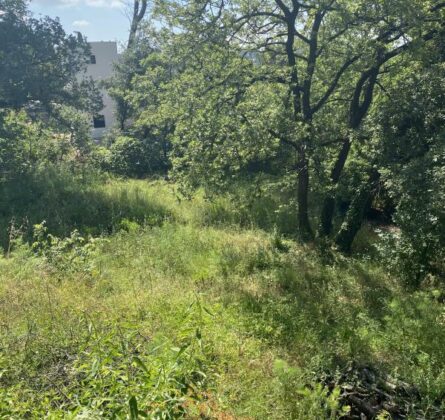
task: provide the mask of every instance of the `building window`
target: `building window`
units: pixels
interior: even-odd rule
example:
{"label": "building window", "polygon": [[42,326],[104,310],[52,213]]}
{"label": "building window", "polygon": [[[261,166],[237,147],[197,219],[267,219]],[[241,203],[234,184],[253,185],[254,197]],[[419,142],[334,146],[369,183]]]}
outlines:
{"label": "building window", "polygon": [[94,129],[95,128],[105,128],[106,126],[105,118],[104,115],[98,115],[93,118]]}
{"label": "building window", "polygon": [[95,55],[91,55],[90,58],[90,64],[96,64],[96,57]]}

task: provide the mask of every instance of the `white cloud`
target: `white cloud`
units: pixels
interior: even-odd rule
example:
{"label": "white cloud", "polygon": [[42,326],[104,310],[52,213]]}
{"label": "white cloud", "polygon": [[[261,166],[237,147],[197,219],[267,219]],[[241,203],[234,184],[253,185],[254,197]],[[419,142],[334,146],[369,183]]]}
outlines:
{"label": "white cloud", "polygon": [[76,28],[81,28],[86,27],[90,25],[90,22],[86,20],[74,20],[76,21],[72,22],[72,26]]}

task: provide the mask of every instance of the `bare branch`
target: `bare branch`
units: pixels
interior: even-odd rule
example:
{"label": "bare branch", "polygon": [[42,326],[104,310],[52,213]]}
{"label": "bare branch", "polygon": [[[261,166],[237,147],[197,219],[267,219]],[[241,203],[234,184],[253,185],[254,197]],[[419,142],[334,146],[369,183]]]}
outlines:
{"label": "bare branch", "polygon": [[289,15],[290,17],[291,13],[290,9],[286,6],[282,0],[275,0],[275,2],[278,6],[284,13],[287,18]]}

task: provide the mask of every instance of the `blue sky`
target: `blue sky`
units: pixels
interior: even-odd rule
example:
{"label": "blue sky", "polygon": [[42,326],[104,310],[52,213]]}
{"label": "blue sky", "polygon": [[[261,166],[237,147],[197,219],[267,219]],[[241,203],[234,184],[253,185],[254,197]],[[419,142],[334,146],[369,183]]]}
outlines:
{"label": "blue sky", "polygon": [[37,17],[39,14],[51,16],[52,18],[59,17],[64,28],[67,33],[71,33],[78,30],[88,37],[88,41],[126,41],[129,28],[129,20],[125,13],[127,9],[125,0],[31,0],[30,9]]}

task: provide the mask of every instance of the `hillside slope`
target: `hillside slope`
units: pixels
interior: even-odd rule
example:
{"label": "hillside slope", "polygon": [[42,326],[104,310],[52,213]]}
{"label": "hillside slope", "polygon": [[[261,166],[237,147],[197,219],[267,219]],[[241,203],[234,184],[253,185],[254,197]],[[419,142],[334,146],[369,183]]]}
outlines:
{"label": "hillside slope", "polygon": [[152,206],[145,222],[122,218],[111,236],[91,238],[76,232],[64,240],[51,237],[43,224],[38,228],[33,245],[16,243],[11,255],[0,258],[0,418],[146,418],[287,419],[356,418],[363,411],[368,417],[414,415],[434,419],[444,414],[445,376],[445,308],[433,292],[408,292],[374,262],[363,259],[345,259],[330,251],[323,254],[261,230],[242,228],[226,217],[223,224],[219,215],[231,212],[200,200],[178,203],[169,187],[158,183],[117,183],[104,187],[107,195],[126,195],[127,203],[150,201]]}

